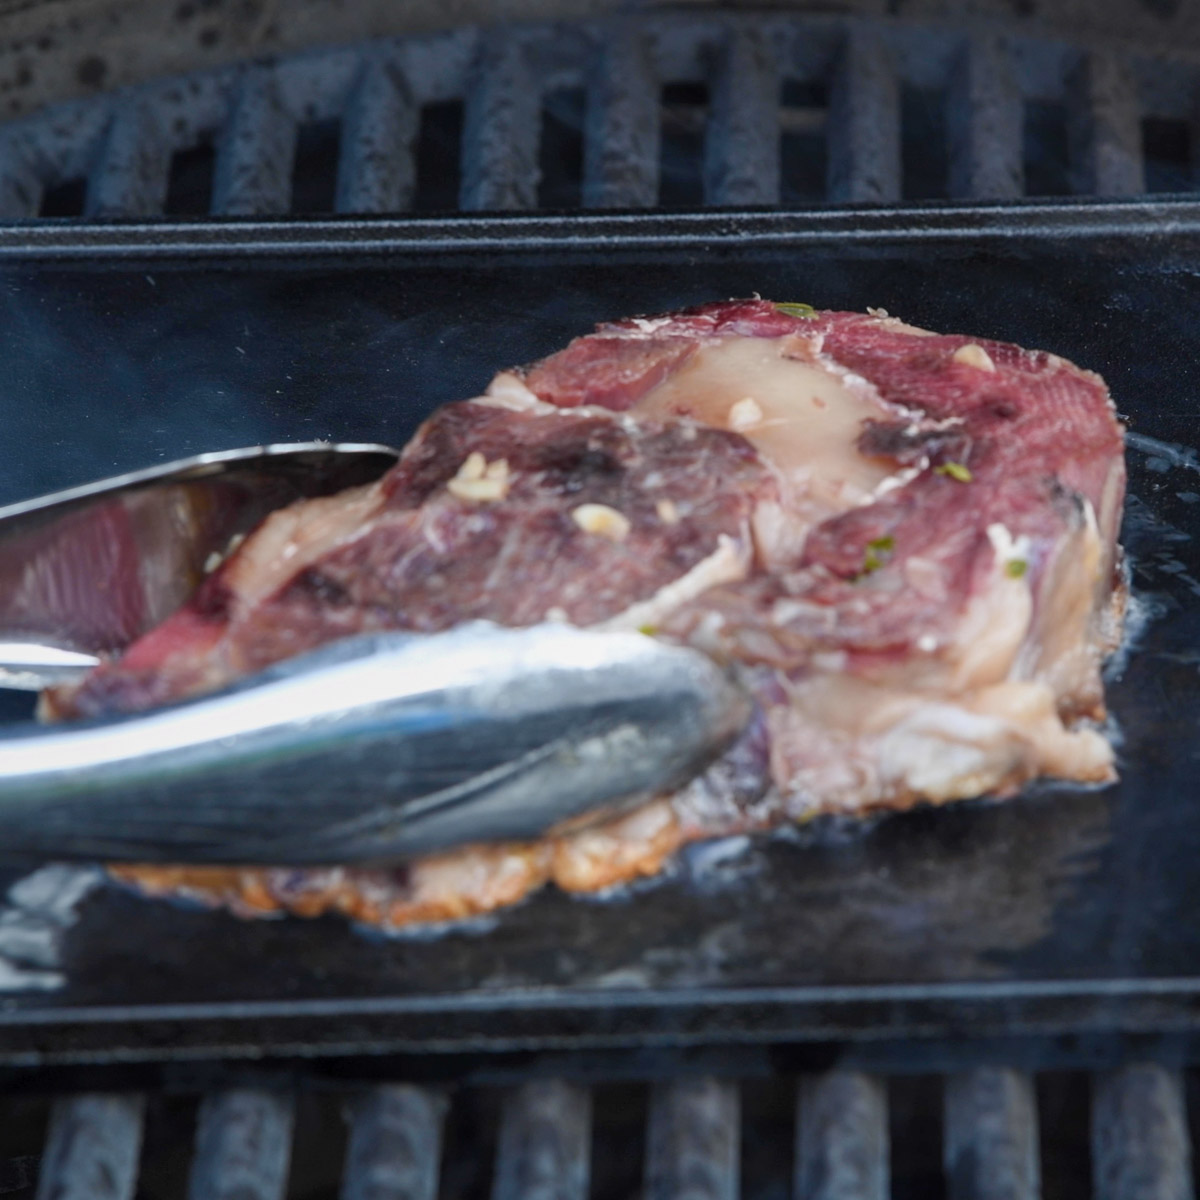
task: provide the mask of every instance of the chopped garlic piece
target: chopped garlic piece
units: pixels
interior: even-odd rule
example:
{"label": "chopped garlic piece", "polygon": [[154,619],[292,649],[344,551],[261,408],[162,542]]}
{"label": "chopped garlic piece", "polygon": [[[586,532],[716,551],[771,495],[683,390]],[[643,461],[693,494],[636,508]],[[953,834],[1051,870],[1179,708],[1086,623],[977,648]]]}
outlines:
{"label": "chopped garlic piece", "polygon": [[456,478],[465,481],[477,480],[483,477],[487,466],[485,457],[479,451],[472,451],[461,465]]}
{"label": "chopped garlic piece", "polygon": [[459,499],[469,502],[490,502],[502,500],[507,496],[508,485],[506,480],[486,479],[471,481],[452,480],[448,485],[448,490]]}
{"label": "chopped garlic piece", "polygon": [[678,523],[680,519],[679,511],[675,502],[669,499],[660,499],[656,504],[656,512],[662,522],[668,525],[674,525]]}
{"label": "chopped garlic piece", "polygon": [[889,314],[888,314],[887,310],[881,307],[872,307],[868,306],[866,310],[869,315],[878,318],[887,318]]}
{"label": "chopped garlic piece", "polygon": [[621,512],[607,505],[589,503],[578,506],[572,511],[571,515],[577,526],[585,532],[601,536],[615,542],[624,541],[631,528],[630,521]]}
{"label": "chopped garlic piece", "polygon": [[223,551],[212,550],[204,562],[202,570],[205,575],[212,573],[241,546],[246,539],[245,532],[235,534],[231,537]]}
{"label": "chopped garlic piece", "polygon": [[752,397],[746,396],[732,405],[729,411],[728,418],[729,429],[736,431],[741,431],[753,428],[761,424],[763,417],[763,410]]}
{"label": "chopped garlic piece", "polygon": [[996,370],[994,362],[983,347],[975,343],[969,343],[960,347],[953,353],[952,358],[956,362],[988,372],[992,372]]}
{"label": "chopped garlic piece", "polygon": [[1022,534],[1014,538],[1006,526],[1001,523],[993,523],[988,526],[986,531],[997,561],[1005,567],[1006,571],[1010,578],[1021,578],[1024,574],[1024,568],[1018,573],[1007,572],[1007,564],[1014,563],[1026,564],[1031,548],[1030,538]]}
{"label": "chopped garlic piece", "polygon": [[503,500],[507,495],[509,488],[509,471],[506,459],[499,459],[489,464],[481,453],[475,451],[468,456],[455,476],[447,483],[447,489],[457,498],[470,502],[486,502]]}

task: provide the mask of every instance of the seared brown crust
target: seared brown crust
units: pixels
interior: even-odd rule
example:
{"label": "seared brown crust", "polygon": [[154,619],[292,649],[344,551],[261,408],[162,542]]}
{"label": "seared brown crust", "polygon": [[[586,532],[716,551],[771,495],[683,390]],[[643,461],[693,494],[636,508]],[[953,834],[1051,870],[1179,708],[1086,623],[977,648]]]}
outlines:
{"label": "seared brown crust", "polygon": [[309,918],[333,911],[359,921],[393,927],[461,920],[511,905],[550,881],[571,892],[594,892],[656,873],[684,842],[704,835],[697,831],[687,838],[669,802],[662,799],[621,817],[570,835],[533,842],[469,847],[426,857],[395,871],[372,871],[331,868],[295,871],[284,869],[127,866],[114,868],[113,875],[150,895],[188,897],[227,906],[244,915],[266,915],[284,910]]}

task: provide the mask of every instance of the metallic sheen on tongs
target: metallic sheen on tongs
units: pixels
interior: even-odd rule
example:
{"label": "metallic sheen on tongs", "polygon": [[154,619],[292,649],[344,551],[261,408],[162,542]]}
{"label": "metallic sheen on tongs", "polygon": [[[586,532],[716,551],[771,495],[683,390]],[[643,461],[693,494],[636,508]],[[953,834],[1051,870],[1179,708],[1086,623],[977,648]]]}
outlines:
{"label": "metallic sheen on tongs", "polygon": [[76,679],[97,663],[97,655],[118,651],[173,612],[195,588],[211,562],[268,513],[298,499],[326,495],[376,479],[395,462],[398,452],[383,445],[311,443],[260,446],[215,452],[136,471],[0,508],[0,687],[35,689]]}
{"label": "metallic sheen on tongs", "polygon": [[279,665],[220,693],[129,718],[60,727],[23,727],[0,736],[0,853],[88,859],[196,863],[302,864],[385,861],[469,842],[529,838],[605,806],[639,800],[691,779],[732,741],[750,717],[750,702],[723,670],[703,655],[634,633],[594,632],[556,623],[515,630],[478,622],[435,635],[381,634],[350,638]]}

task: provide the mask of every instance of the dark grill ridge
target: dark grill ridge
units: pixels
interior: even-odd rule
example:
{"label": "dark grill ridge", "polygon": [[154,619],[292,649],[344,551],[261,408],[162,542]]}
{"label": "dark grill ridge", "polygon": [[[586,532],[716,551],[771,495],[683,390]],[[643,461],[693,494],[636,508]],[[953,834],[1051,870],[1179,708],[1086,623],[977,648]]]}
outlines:
{"label": "dark grill ridge", "polygon": [[1018,34],[1002,37],[978,28],[799,14],[675,14],[567,25],[463,29],[233,66],[58,105],[0,127],[0,218],[54,216],[246,215],[524,209],[877,202],[946,198],[995,200],[1063,192],[1104,197],[1195,188],[1191,156],[1200,61],[1186,51],[1169,60],[1119,46],[1080,47]]}
{"label": "dark grill ridge", "polygon": [[[83,1094],[51,1104],[41,1156],[7,1134],[0,1166],[0,1194],[152,1200],[184,1193],[195,1199],[276,1200],[341,1196],[342,1200],[427,1200],[489,1196],[494,1200],[606,1200],[639,1195],[646,1200],[890,1200],[1074,1200],[1184,1200],[1194,1194],[1183,1073],[1144,1061],[1094,1075],[1030,1073],[987,1065],[945,1076],[877,1076],[846,1070],[773,1080],[686,1076],[653,1083],[588,1084],[538,1078],[515,1087],[456,1089],[393,1082],[339,1093],[286,1092],[248,1086],[192,1098]],[[27,1140],[37,1135],[27,1112],[17,1124]],[[1066,1126],[1079,1119],[1078,1137]]]}

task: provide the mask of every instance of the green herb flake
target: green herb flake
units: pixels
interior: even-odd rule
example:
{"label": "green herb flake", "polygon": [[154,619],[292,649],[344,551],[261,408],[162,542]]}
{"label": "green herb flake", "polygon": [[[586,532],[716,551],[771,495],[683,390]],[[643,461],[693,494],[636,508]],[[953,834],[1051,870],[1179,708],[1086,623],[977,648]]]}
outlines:
{"label": "green herb flake", "polygon": [[803,303],[782,302],[774,304],[777,310],[792,317],[803,319],[813,319],[816,315],[816,310],[813,306]]}
{"label": "green herb flake", "polygon": [[1015,579],[1019,579],[1023,577],[1027,570],[1027,564],[1024,560],[1018,559],[1009,559],[1005,565],[1005,571],[1008,576]]}
{"label": "green herb flake", "polygon": [[643,624],[638,627],[638,632],[646,636],[655,636],[657,633],[657,627],[652,624]]}
{"label": "green herb flake", "polygon": [[952,478],[959,482],[970,483],[974,477],[968,467],[961,463],[955,462],[947,462],[936,467],[934,473]]}
{"label": "green herb flake", "polygon": [[864,552],[862,575],[867,575],[883,566],[890,557],[891,553],[894,549],[894,538],[889,534],[870,540],[866,545]]}

